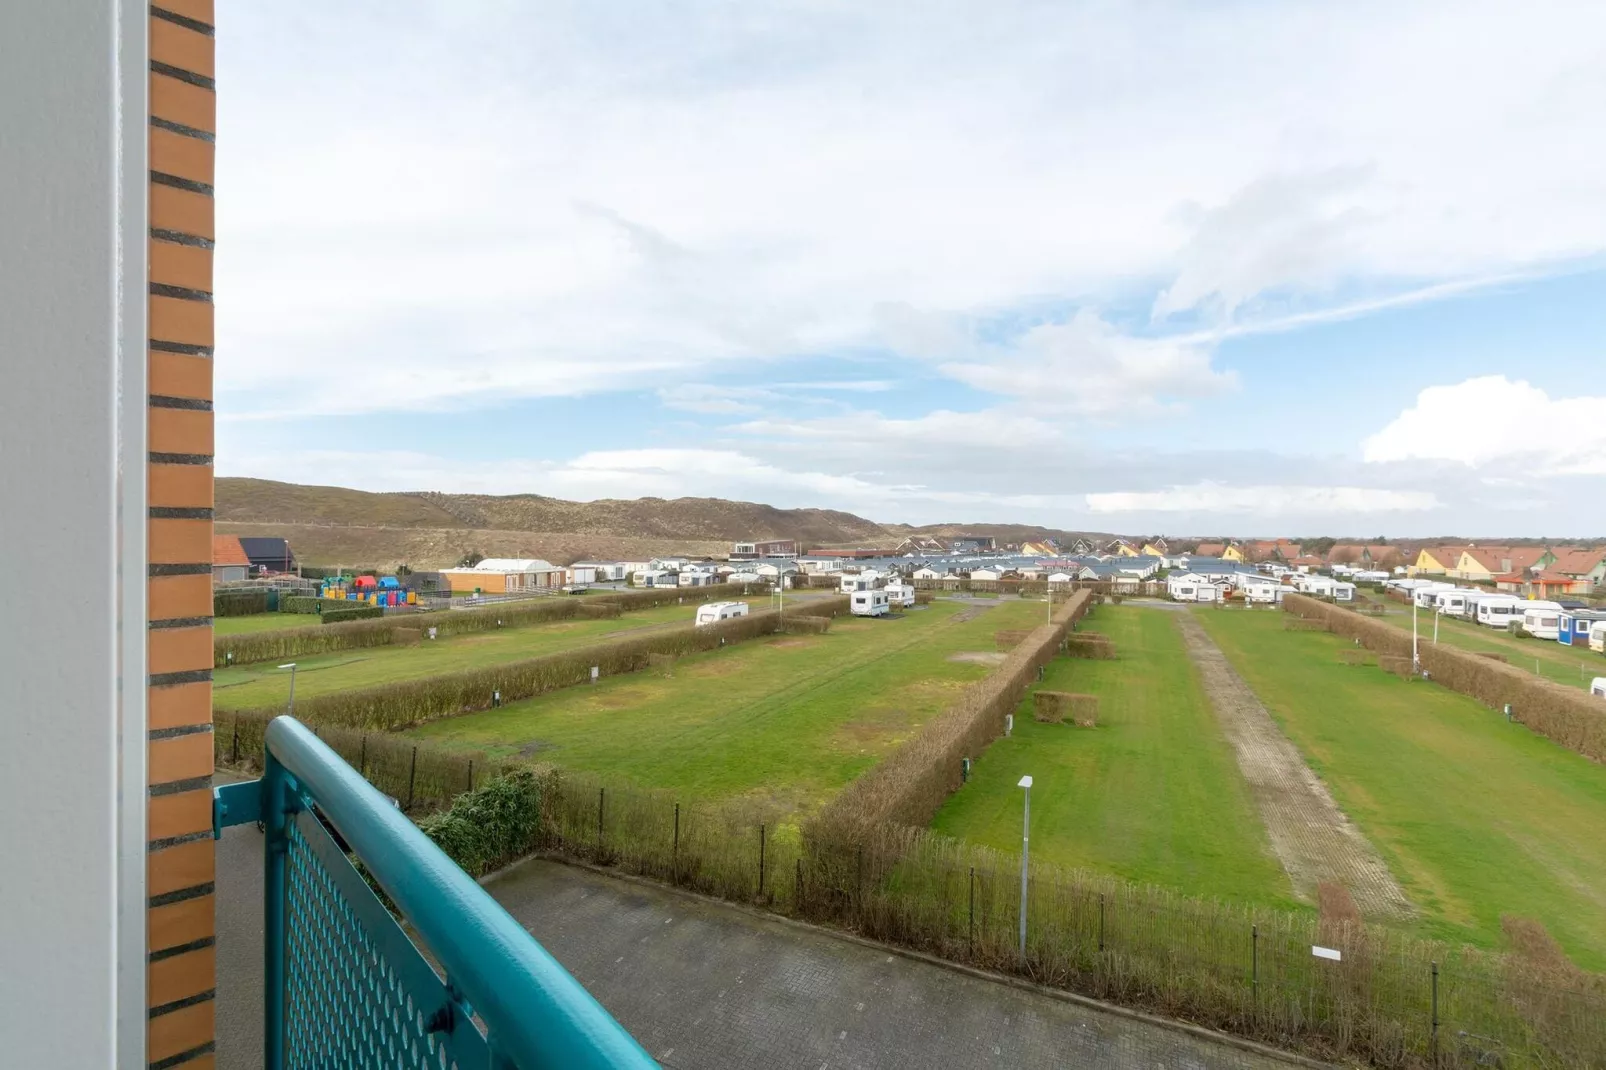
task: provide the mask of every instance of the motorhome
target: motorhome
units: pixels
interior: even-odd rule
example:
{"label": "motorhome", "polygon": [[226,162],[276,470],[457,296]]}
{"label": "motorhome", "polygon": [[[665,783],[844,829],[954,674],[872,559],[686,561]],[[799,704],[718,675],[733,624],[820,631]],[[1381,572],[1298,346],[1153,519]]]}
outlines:
{"label": "motorhome", "polygon": [[1522,603],[1518,608],[1521,615],[1520,624],[1524,632],[1536,638],[1554,640],[1558,638],[1562,608],[1557,602],[1536,600]]}
{"label": "motorhome", "polygon": [[885,615],[890,612],[888,595],[886,589],[857,590],[850,594],[850,610],[852,615],[873,617]]}
{"label": "motorhome", "polygon": [[1508,596],[1504,599],[1497,597],[1485,597],[1476,599],[1476,623],[1500,630],[1508,630],[1513,623],[1520,623],[1522,619],[1522,599]]}
{"label": "motorhome", "polygon": [[912,585],[899,582],[892,582],[882,589],[886,595],[891,606],[907,608],[916,605],[915,589]]}
{"label": "motorhome", "polygon": [[1598,623],[1606,622],[1606,612],[1594,610],[1570,609],[1563,611],[1560,617],[1557,639],[1563,645],[1588,646],[1591,629]]}
{"label": "motorhome", "polygon": [[697,608],[693,625],[698,627],[748,615],[749,611],[749,604],[745,602],[733,601],[706,603]]}

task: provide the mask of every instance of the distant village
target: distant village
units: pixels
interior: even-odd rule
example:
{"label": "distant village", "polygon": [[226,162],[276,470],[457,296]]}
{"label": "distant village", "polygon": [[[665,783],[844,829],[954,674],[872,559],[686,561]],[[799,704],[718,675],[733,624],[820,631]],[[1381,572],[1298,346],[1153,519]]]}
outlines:
{"label": "distant village", "polygon": [[[427,571],[401,570],[406,588],[431,588],[443,594],[489,597],[574,591],[600,585],[700,587],[728,583],[796,585],[827,574],[876,585],[895,580],[935,588],[1023,582],[1057,584],[1100,582],[1126,587],[1163,582],[1170,597],[1185,601],[1247,600],[1273,602],[1288,588],[1348,601],[1356,584],[1431,577],[1534,598],[1593,595],[1606,585],[1606,547],[1462,545],[1275,540],[1174,541],[1166,538],[1004,542],[988,535],[915,536],[888,547],[809,548],[791,539],[740,541],[723,557],[662,556],[644,560],[583,560],[561,565],[537,558],[483,558],[470,554],[455,567]],[[303,570],[286,540],[218,535],[214,549],[214,579],[224,584]],[[307,568],[308,576],[330,571]]]}

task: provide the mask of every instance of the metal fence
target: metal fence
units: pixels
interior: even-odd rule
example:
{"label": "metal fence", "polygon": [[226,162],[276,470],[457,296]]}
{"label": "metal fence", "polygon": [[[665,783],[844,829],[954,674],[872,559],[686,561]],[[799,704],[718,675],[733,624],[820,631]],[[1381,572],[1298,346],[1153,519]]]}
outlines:
{"label": "metal fence", "polygon": [[422,1066],[503,1068],[656,1066],[649,1056],[531,936],[402,814],[301,724],[281,717],[267,728],[265,772],[261,780],[217,788],[215,828],[256,820],[265,827],[264,1066],[271,1068]]}

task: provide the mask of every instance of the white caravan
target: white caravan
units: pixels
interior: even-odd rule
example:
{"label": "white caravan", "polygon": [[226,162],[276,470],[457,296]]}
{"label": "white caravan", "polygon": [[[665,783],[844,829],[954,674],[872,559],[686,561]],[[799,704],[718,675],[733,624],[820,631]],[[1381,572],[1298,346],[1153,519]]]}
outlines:
{"label": "white caravan", "polygon": [[869,590],[874,587],[875,579],[875,573],[855,573],[842,575],[840,581],[840,593],[850,593]]}
{"label": "white caravan", "polygon": [[1562,608],[1558,602],[1534,600],[1525,602],[1520,605],[1521,619],[1519,623],[1525,632],[1537,638],[1552,640],[1558,640]]}
{"label": "white caravan", "polygon": [[1588,644],[1590,650],[1601,653],[1606,653],[1606,622],[1598,622],[1592,626],[1589,633]]}
{"label": "white caravan", "polygon": [[889,584],[882,590],[887,596],[890,605],[900,607],[910,607],[916,605],[915,588],[911,585],[899,582],[894,582]]}
{"label": "white caravan", "polygon": [[698,627],[748,615],[750,610],[747,602],[725,601],[705,604],[697,608],[693,625]]}
{"label": "white caravan", "polygon": [[889,602],[886,590],[882,589],[853,591],[850,596],[850,610],[852,615],[872,617],[886,615],[890,610]]}
{"label": "white caravan", "polygon": [[1347,582],[1337,582],[1332,585],[1331,596],[1336,602],[1353,602],[1356,598],[1356,584]]}
{"label": "white caravan", "polygon": [[1467,617],[1467,600],[1469,596],[1477,592],[1453,588],[1434,592],[1433,608],[1441,615],[1457,617]]}
{"label": "white caravan", "polygon": [[1432,608],[1434,599],[1438,591],[1451,589],[1455,588],[1453,584],[1433,581],[1413,587],[1411,594],[1418,608]]}
{"label": "white caravan", "polygon": [[1606,677],[1597,677],[1592,680],[1590,691],[1590,695],[1599,697],[1606,698]]}
{"label": "white caravan", "polygon": [[1522,599],[1508,596],[1504,599],[1493,597],[1477,599],[1476,622],[1500,630],[1506,630],[1514,623],[1520,623],[1522,619]]}

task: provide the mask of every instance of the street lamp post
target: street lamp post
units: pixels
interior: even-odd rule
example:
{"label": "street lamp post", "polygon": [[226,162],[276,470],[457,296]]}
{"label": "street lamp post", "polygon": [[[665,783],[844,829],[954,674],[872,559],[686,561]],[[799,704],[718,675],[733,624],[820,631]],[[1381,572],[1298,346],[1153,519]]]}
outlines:
{"label": "street lamp post", "polygon": [[293,715],[295,684],[295,676],[297,663],[287,663],[278,667],[281,669],[288,669],[290,673],[289,694],[286,715],[289,716]]}
{"label": "street lamp post", "polygon": [[1025,774],[1017,784],[1024,792],[1023,848],[1022,853],[1020,917],[1019,924],[1019,949],[1020,959],[1024,962],[1026,950],[1028,875],[1029,837],[1030,819],[1030,790],[1033,784],[1033,777]]}

